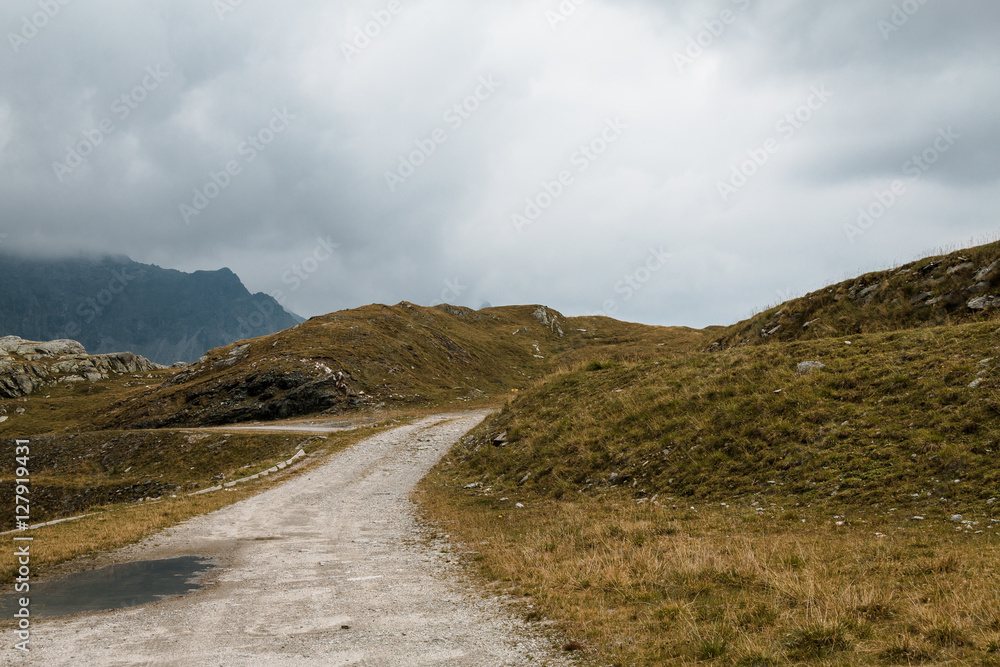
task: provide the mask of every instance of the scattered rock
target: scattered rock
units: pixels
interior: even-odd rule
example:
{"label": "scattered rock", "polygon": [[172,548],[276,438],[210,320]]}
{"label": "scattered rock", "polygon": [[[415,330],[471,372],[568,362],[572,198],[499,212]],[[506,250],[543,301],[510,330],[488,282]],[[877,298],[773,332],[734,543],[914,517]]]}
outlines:
{"label": "scattered rock", "polygon": [[518,484],[520,485],[524,485],[531,477],[531,472],[527,473],[519,480]]}
{"label": "scattered rock", "polygon": [[797,375],[801,376],[817,370],[822,370],[826,368],[826,365],[820,362],[814,361],[805,361],[797,365]]}
{"label": "scattered rock", "polygon": [[995,261],[990,265],[978,271],[974,278],[975,281],[979,282],[987,280],[996,270],[998,268],[1000,268],[1000,261]]}
{"label": "scattered rock", "polygon": [[975,268],[975,265],[971,262],[966,262],[952,267],[947,270],[947,275],[952,275],[957,273]]}
{"label": "scattered rock", "polygon": [[475,489],[480,487],[482,485],[481,484],[477,482],[475,483],[471,483],[464,486],[464,489]]}
{"label": "scattered rock", "polygon": [[993,296],[985,296],[981,297],[978,297],[971,300],[967,303],[969,309],[976,311],[982,311],[1000,306],[1000,298]]}
{"label": "scattered rock", "polygon": [[992,505],[996,504],[997,500],[997,498],[992,498],[988,500],[986,504],[988,505]]}
{"label": "scattered rock", "polygon": [[954,523],[959,523],[963,521],[964,519],[963,515],[959,514],[958,514],[951,516],[950,521]]}
{"label": "scattered rock", "polygon": [[492,442],[494,446],[501,447],[506,445],[508,441],[508,435],[506,431],[494,437]]}
{"label": "scattered rock", "polygon": [[925,519],[925,517],[921,516],[916,516],[912,517],[912,520],[917,521],[924,521]]}
{"label": "scattered rock", "polygon": [[968,386],[969,388],[973,388],[973,389],[977,388],[983,383],[984,379],[984,378],[980,377],[971,382]]}

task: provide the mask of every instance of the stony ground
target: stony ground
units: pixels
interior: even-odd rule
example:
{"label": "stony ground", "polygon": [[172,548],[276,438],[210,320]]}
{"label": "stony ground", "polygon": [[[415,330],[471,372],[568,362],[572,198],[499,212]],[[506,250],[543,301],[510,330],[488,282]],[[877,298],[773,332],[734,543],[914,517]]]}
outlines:
{"label": "stony ground", "polygon": [[8,652],[3,662],[46,665],[326,665],[524,665],[563,664],[556,647],[497,601],[480,597],[459,582],[460,572],[450,556],[427,538],[415,519],[409,495],[416,483],[459,437],[483,419],[483,413],[431,417],[374,437],[332,458],[328,463],[275,489],[215,513],[200,517],[114,556],[114,560],[202,555],[216,559],[221,565],[209,577],[206,588],[191,595],[131,609],[42,621],[34,626],[32,655],[27,659]]}

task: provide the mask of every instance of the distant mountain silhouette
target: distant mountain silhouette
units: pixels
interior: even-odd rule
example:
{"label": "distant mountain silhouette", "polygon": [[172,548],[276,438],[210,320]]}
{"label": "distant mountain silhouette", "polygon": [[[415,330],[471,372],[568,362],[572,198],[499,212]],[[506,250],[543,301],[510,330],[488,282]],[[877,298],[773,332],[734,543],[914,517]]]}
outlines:
{"label": "distant mountain silhouette", "polygon": [[273,298],[263,293],[251,294],[233,272],[226,268],[215,271],[199,271],[190,274],[135,262],[121,255],[96,258],[40,259],[0,254],[0,336],[13,335],[32,340],[74,339],[82,343],[90,354],[130,351],[162,364],[197,361],[207,350],[240,340],[265,335],[293,326],[301,320],[285,311]]}

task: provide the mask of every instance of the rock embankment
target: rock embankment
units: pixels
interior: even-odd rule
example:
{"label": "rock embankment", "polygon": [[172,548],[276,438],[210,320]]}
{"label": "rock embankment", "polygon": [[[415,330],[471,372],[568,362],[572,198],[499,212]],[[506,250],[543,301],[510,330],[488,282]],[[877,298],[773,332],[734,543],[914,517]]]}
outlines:
{"label": "rock embankment", "polygon": [[108,379],[111,375],[152,371],[163,367],[130,352],[96,355],[88,355],[83,345],[74,340],[59,340],[44,342],[27,341],[15,336],[0,338],[0,398],[18,398],[27,396],[45,386],[60,383],[95,382]]}

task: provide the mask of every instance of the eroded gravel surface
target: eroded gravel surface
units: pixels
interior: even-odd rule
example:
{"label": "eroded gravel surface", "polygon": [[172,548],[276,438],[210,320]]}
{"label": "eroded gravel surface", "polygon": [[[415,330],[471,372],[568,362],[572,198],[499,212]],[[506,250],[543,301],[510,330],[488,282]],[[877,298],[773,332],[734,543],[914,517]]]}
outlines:
{"label": "eroded gravel surface", "polygon": [[416,483],[484,413],[435,416],[367,439],[314,470],[262,494],[209,515],[198,517],[119,554],[133,560],[192,554],[215,558],[219,563],[206,588],[188,596],[124,610],[42,621],[34,625],[32,655],[26,660],[4,650],[10,662],[50,665],[221,665],[565,665],[554,645],[512,614],[501,601],[484,598],[460,583],[461,571],[427,537],[416,521],[409,495]]}

